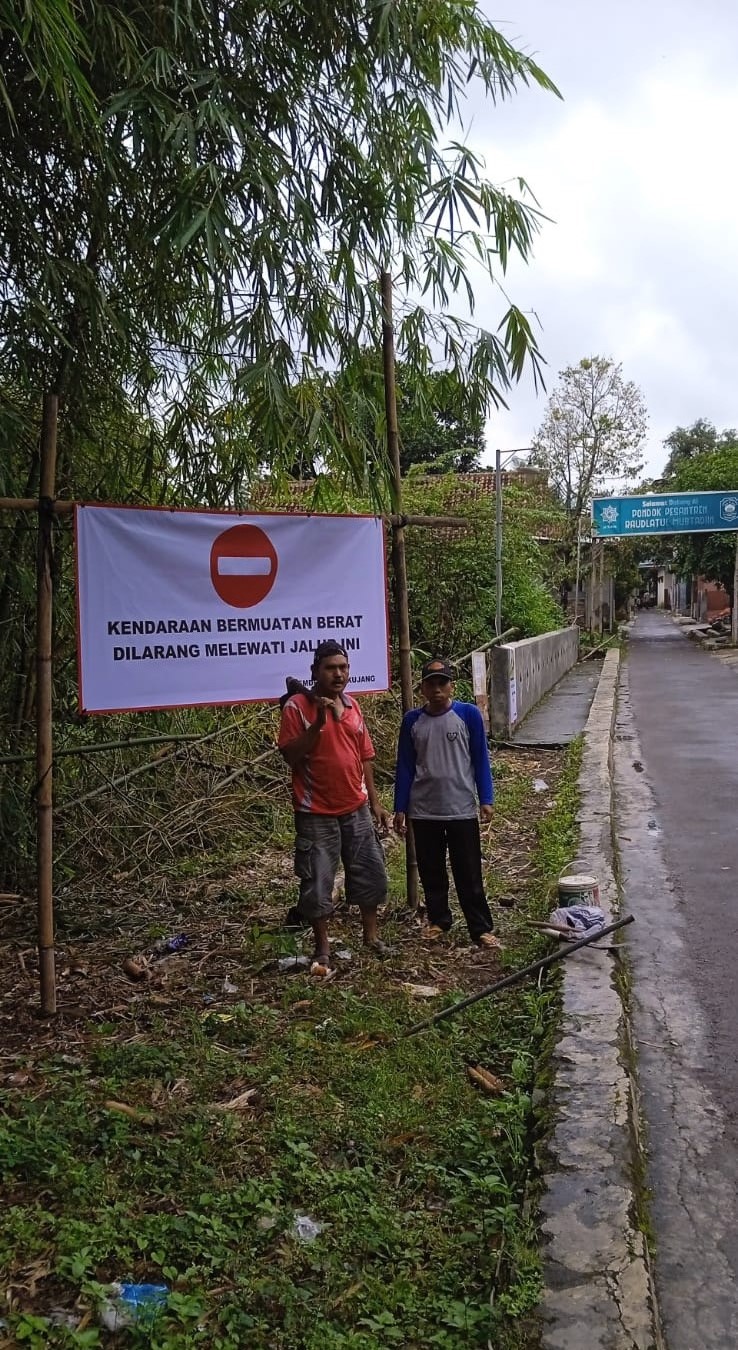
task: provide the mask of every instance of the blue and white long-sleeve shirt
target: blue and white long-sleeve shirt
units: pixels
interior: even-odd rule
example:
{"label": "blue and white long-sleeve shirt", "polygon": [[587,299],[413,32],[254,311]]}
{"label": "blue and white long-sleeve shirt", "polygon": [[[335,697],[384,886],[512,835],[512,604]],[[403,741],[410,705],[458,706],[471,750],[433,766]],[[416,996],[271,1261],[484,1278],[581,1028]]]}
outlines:
{"label": "blue and white long-sleeve shirt", "polygon": [[476,705],[454,700],[444,712],[433,714],[425,709],[414,709],[405,714],[400,731],[396,771],[394,809],[412,818],[445,820],[473,818],[477,813],[477,805],[490,805],[495,797],[483,719]]}

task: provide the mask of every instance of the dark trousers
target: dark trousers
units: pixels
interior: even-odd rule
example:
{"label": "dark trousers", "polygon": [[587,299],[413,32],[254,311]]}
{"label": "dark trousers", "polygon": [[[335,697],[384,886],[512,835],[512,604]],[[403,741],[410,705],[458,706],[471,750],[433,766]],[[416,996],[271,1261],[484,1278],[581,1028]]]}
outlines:
{"label": "dark trousers", "polygon": [[449,905],[449,880],[446,863],[447,850],[459,902],[472,939],[477,940],[481,934],[493,931],[493,921],[485,894],[482,870],[481,843],[478,818],[445,820],[412,819],[412,823],[419,874],[425,899],[428,922],[445,930],[451,929],[453,918]]}

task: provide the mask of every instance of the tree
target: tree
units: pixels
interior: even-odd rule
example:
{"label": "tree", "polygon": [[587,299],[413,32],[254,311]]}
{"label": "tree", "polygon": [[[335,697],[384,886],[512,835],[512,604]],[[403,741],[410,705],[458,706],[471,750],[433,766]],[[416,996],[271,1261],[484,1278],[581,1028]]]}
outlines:
{"label": "tree", "polygon": [[734,446],[738,441],[738,432],[733,428],[727,429],[719,433],[710,421],[700,417],[689,428],[677,427],[663,442],[670,452],[663,473],[662,481],[667,484],[685,462],[693,459],[698,456]]}
{"label": "tree", "polygon": [[[396,363],[396,391],[401,473],[406,474],[412,469],[431,474],[468,471],[478,467],[479,456],[484,448],[484,417],[454,371],[442,370],[417,371],[407,360]],[[352,388],[361,388],[366,409],[356,408],[354,415],[363,419],[363,431],[367,448],[367,468],[370,473],[382,475],[384,455],[384,423],[382,354],[373,348],[360,353],[360,369],[343,370],[337,376],[338,398],[335,390],[324,386],[320,417],[326,425],[346,406]],[[300,447],[288,472],[288,477],[315,479],[324,466],[310,446],[309,427],[296,428],[295,443]],[[339,438],[341,430],[339,421],[331,430]],[[369,416],[371,406],[379,410],[379,415]]]}
{"label": "tree", "polygon": [[553,486],[575,528],[596,493],[611,477],[634,478],[642,467],[640,456],[647,425],[647,417],[643,396],[635,384],[622,379],[622,366],[607,358],[594,356],[560,372],[560,381],[549,400],[543,422],[534,439],[531,462],[546,469]]}
{"label": "tree", "polygon": [[[677,460],[668,480],[668,492],[717,491],[738,492],[738,435],[731,428],[719,434],[711,427],[716,448],[712,450],[703,449],[691,456],[682,456]],[[671,567],[680,576],[701,575],[708,580],[720,583],[731,597],[732,604],[736,541],[736,532],[716,532],[674,536]],[[709,423],[700,420],[694,427],[710,427]],[[670,444],[671,436],[665,443]]]}
{"label": "tree", "polygon": [[[258,466],[253,447],[267,447],[269,462],[284,466],[292,457],[295,425],[308,425],[313,449],[336,470],[361,478],[372,450],[363,438],[362,391],[353,386],[338,415],[340,437],[322,415],[323,390],[332,370],[350,368],[359,347],[380,331],[378,272],[390,266],[398,283],[398,349],[403,359],[422,370],[438,346],[469,390],[478,412],[504,392],[530,359],[536,374],[541,359],[527,318],[511,305],[494,334],[443,313],[458,287],[474,300],[466,269],[470,251],[498,283],[512,251],[527,255],[540,218],[520,179],[521,201],[488,182],[476,157],[460,142],[444,143],[473,78],[492,102],[509,97],[520,83],[554,87],[535,62],[508,43],[474,3],[313,5],[199,0],[180,5],[53,0],[23,7],[0,0],[0,300],[4,309],[0,348],[7,379],[32,391],[59,391],[70,427],[103,401],[156,413],[170,442],[171,479],[182,495],[235,505],[242,483]],[[59,466],[63,488],[75,487],[72,439]]]}
{"label": "tree", "polygon": [[484,419],[478,407],[471,405],[464,388],[451,371],[433,371],[420,383],[405,366],[397,371],[398,401],[398,422],[401,468],[404,475],[414,468],[433,475],[451,472],[467,472],[479,467],[479,457],[485,446]]}
{"label": "tree", "polygon": [[[438,530],[427,528],[415,530],[407,554],[408,580],[411,604],[411,639],[420,652],[430,655],[440,650],[455,658],[488,641],[494,629],[495,593],[494,520],[495,498],[477,493],[473,484],[449,474],[422,480],[408,478],[403,500],[409,513],[467,516],[469,529]],[[563,617],[546,581],[547,559],[532,534],[528,514],[513,490],[506,494],[506,511],[503,541],[503,627],[517,627],[523,636],[531,636],[558,628]]]}
{"label": "tree", "polygon": [[[393,272],[399,357],[422,374],[442,355],[479,415],[531,364],[535,376],[542,360],[526,316],[505,300],[499,328],[486,333],[448,312],[457,288],[473,300],[467,258],[476,255],[494,285],[502,280],[510,253],[527,256],[541,217],[521,178],[516,196],[487,182],[481,163],[458,138],[463,99],[472,80],[492,105],[526,84],[555,89],[545,73],[486,20],[477,1],[336,0],[331,6],[296,0],[153,0],[0,0],[0,475],[5,496],[33,497],[38,491],[38,426],[42,391],[55,391],[62,398],[56,492],[59,496],[240,507],[251,479],[263,469],[286,472],[302,448],[333,474],[372,488],[374,506],[388,500],[380,395],[355,377],[357,354],[380,334],[379,271]],[[33,707],[33,536],[19,513],[5,533],[0,567],[0,742],[24,731]],[[59,643],[72,643],[68,573],[61,569],[57,613]],[[64,706],[63,676],[56,662],[57,706]]]}

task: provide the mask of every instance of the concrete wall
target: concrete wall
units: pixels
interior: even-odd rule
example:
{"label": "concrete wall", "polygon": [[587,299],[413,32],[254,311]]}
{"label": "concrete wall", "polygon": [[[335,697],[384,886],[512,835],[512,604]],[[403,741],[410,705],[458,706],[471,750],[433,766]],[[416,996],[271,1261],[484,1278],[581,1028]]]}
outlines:
{"label": "concrete wall", "polygon": [[573,626],[536,637],[494,647],[491,651],[490,701],[490,722],[492,735],[508,739],[512,730],[569,669],[576,664],[578,657],[579,627]]}

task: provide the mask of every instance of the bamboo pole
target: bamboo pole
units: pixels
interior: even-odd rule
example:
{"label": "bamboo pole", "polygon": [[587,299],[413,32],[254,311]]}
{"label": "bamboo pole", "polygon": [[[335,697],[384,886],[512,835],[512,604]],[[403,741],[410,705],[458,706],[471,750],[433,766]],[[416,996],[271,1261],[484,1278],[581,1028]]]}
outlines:
{"label": "bamboo pole", "polygon": [[[409,606],[405,549],[405,527],[402,516],[402,484],[396,402],[392,280],[390,272],[383,269],[380,278],[382,309],[382,337],[385,407],[388,451],[392,474],[394,508],[398,518],[392,525],[392,558],[395,587],[396,618],[398,635],[402,714],[412,709],[414,705],[409,618]],[[412,828],[408,826],[406,838],[406,882],[408,903],[415,909],[418,903],[418,872]]]}
{"label": "bamboo pole", "polygon": [[[159,734],[150,736],[92,743],[55,749],[54,760],[65,757],[100,753],[111,750],[126,749],[157,744],[196,742],[202,740],[202,733],[194,733]],[[34,761],[35,754],[18,753],[10,755],[0,755],[0,765],[17,764]]]}
{"label": "bamboo pole", "polygon": [[40,486],[38,503],[36,699],[36,776],[38,950],[39,954],[41,1012],[47,1016],[56,1013],[53,894],[53,782],[52,661],[53,599],[52,588],[52,530],[56,467],[58,396],[47,393],[44,397],[40,453]]}
{"label": "bamboo pole", "polygon": [[486,652],[495,646],[502,644],[511,639],[520,631],[515,627],[511,627],[487,642],[460,657],[452,659],[449,663],[453,666],[458,668],[462,664],[471,659],[474,651]]}
{"label": "bamboo pole", "polygon": [[495,491],[495,564],[496,586],[495,617],[495,633],[499,636],[502,631],[502,599],[503,591],[502,568],[502,503],[501,452],[498,444],[496,448]]}
{"label": "bamboo pole", "polygon": [[[443,515],[404,515],[394,514],[384,518],[393,526],[409,526],[453,528],[473,528],[474,524],[473,520],[465,516]],[[29,497],[25,498],[5,497],[0,496],[0,511],[8,510],[32,512],[38,510],[38,498]],[[72,513],[77,502],[71,500],[53,501],[51,509],[55,515],[67,515]],[[257,508],[252,513],[241,511],[227,513],[237,515],[260,514]],[[308,512],[294,514],[313,514]]]}
{"label": "bamboo pole", "polygon": [[433,528],[439,527],[448,528],[473,528],[474,522],[470,518],[462,516],[407,515],[394,514],[388,518],[390,523],[393,527],[404,526],[417,526]]}
{"label": "bamboo pole", "polygon": [[[152,769],[156,769],[172,760],[177,754],[176,748],[158,756],[106,782],[101,786],[90,791],[79,797],[65,801],[59,806],[59,812],[63,812],[102,795],[108,790],[128,784],[131,780]],[[202,744],[217,738],[231,728],[227,727],[198,737],[195,744]]]}
{"label": "bamboo pole", "polygon": [[[39,498],[24,498],[0,497],[0,510],[39,511]],[[54,514],[62,515],[71,513],[76,503],[72,501],[52,501],[48,509]]]}
{"label": "bamboo pole", "polygon": [[573,624],[578,626],[579,622],[579,595],[581,568],[581,514],[578,515],[577,523],[576,573],[575,586],[575,598]]}

